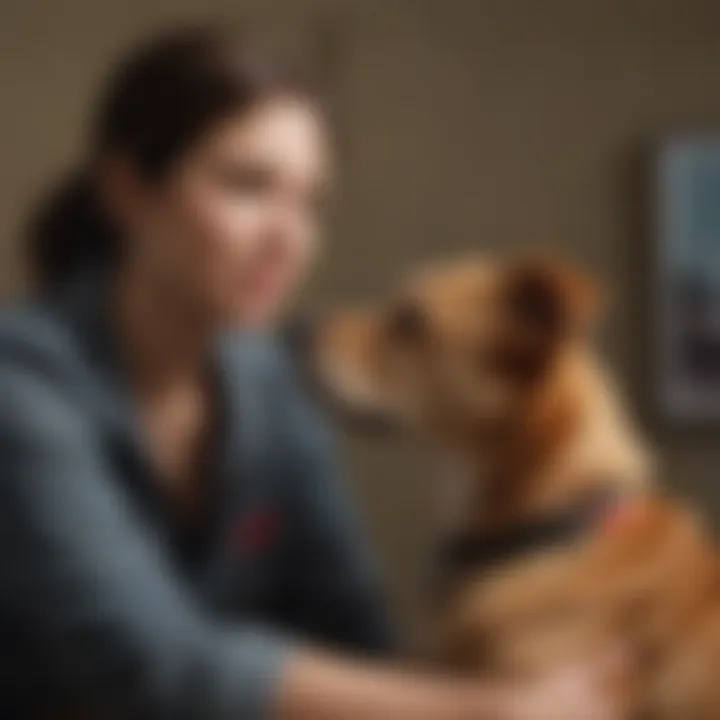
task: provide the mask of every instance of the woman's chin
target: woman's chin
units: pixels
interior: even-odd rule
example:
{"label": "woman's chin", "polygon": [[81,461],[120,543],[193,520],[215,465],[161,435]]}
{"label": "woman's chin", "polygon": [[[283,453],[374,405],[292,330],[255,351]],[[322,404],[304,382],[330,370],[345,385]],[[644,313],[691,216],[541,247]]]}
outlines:
{"label": "woman's chin", "polygon": [[237,293],[225,306],[227,311],[226,315],[233,326],[250,330],[263,330],[273,327],[286,309],[294,294],[293,290],[284,283],[268,284],[261,289],[255,287],[251,293],[246,287],[245,292]]}
{"label": "woman's chin", "polygon": [[232,324],[236,329],[254,331],[265,330],[272,327],[276,324],[281,311],[281,303],[277,302],[259,303],[250,303],[244,302],[240,307],[236,307],[232,313],[230,320]]}

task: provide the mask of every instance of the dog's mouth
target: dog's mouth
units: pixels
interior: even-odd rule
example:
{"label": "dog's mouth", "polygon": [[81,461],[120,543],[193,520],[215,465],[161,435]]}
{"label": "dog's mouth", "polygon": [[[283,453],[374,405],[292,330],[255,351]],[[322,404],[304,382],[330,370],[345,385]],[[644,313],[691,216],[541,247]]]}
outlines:
{"label": "dog's mouth", "polygon": [[322,357],[322,323],[305,318],[296,318],[283,328],[281,337],[302,382],[309,393],[341,426],[355,434],[376,438],[388,437],[396,434],[400,429],[399,417],[392,410],[362,397],[363,392],[353,392],[349,388],[354,383],[343,381],[344,369],[342,363]]}
{"label": "dog's mouth", "polygon": [[400,431],[400,425],[392,414],[381,411],[375,408],[358,407],[339,395],[316,378],[308,381],[315,396],[321,404],[342,427],[354,434],[378,439],[392,437]]}

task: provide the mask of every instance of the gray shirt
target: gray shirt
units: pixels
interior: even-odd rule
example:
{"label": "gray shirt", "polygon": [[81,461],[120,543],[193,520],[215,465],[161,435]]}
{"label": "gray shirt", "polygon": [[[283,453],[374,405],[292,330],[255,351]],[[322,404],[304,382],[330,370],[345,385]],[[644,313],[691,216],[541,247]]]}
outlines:
{"label": "gray shirt", "polygon": [[4,314],[0,320],[0,621],[0,717],[25,717],[56,708],[78,708],[112,717],[261,719],[269,716],[287,658],[303,638],[361,652],[386,652],[391,644],[374,577],[332,459],[332,443],[277,347],[266,337],[219,338],[216,365],[223,406],[218,442],[207,469],[210,495],[202,520],[189,529],[179,526],[164,499],[118,364],[101,275],[85,276],[46,297]]}

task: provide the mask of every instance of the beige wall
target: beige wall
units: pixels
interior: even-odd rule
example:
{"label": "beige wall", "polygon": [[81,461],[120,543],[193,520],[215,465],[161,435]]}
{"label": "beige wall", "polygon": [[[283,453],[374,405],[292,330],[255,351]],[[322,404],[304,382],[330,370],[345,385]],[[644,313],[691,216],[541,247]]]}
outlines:
{"label": "beige wall", "polygon": [[[711,127],[720,120],[720,4],[711,0],[430,0],[397,2],[278,0],[255,4],[251,16],[271,16],[289,38],[317,45],[333,84],[345,165],[341,208],[326,260],[312,294],[315,301],[371,295],[385,288],[399,269],[414,260],[478,248],[513,248],[537,244],[567,252],[595,268],[611,284],[615,303],[606,339],[611,356],[639,409],[644,407],[644,379],[652,366],[647,347],[645,289],[648,273],[646,178],[651,141],[669,131]],[[250,3],[211,0],[196,10],[201,0],[62,0],[3,0],[0,27],[0,219],[2,284],[11,290],[18,286],[16,230],[22,210],[37,189],[74,156],[89,95],[108,58],[132,36],[169,19],[219,10],[226,15],[244,16]],[[414,608],[432,524],[432,495],[424,462],[408,449],[359,447],[353,450],[354,473],[401,607]],[[720,517],[719,444],[713,432],[652,428],[673,485],[707,502]]]}

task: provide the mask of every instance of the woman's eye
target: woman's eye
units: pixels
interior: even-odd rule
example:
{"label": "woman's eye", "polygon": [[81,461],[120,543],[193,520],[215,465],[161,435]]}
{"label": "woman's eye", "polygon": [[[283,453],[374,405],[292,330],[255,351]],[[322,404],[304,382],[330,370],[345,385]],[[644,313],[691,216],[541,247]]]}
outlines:
{"label": "woman's eye", "polygon": [[272,189],[274,182],[274,177],[271,169],[264,166],[256,165],[246,165],[227,168],[222,172],[221,178],[224,185],[235,192],[254,194],[261,194],[267,192]]}

